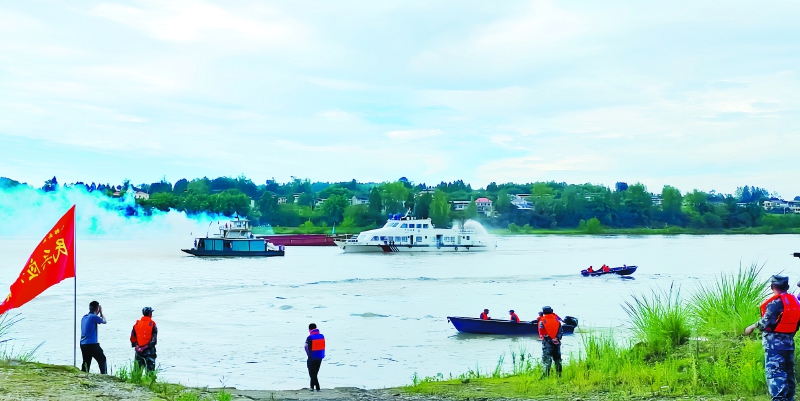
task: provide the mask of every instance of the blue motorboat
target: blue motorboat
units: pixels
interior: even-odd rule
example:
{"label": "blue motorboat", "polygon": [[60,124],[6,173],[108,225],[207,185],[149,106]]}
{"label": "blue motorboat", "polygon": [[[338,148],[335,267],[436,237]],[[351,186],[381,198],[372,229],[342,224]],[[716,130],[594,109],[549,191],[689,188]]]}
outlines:
{"label": "blue motorboat", "polygon": [[[538,336],[538,320],[516,323],[509,320],[501,320],[495,319],[483,320],[479,318],[449,316],[447,319],[460,332],[477,334],[516,335],[522,336],[527,335],[534,335]],[[578,319],[567,315],[563,320],[562,327],[564,334],[572,334],[578,324]]]}
{"label": "blue motorboat", "polygon": [[592,277],[600,276],[610,274],[614,274],[622,276],[628,276],[633,274],[637,270],[637,266],[625,266],[621,267],[610,268],[609,271],[594,271],[590,273],[587,269],[582,270],[581,273],[582,276],[587,277],[591,276]]}

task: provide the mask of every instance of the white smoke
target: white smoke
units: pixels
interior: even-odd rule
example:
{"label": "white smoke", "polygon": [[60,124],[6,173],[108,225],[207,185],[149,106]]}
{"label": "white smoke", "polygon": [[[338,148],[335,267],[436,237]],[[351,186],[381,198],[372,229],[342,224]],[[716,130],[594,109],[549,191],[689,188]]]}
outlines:
{"label": "white smoke", "polygon": [[84,186],[63,187],[51,192],[44,192],[24,185],[8,188],[0,188],[0,237],[29,238],[37,238],[47,232],[72,205],[76,205],[76,234],[83,236],[122,238],[173,238],[177,236],[204,236],[211,222],[211,230],[216,232],[217,222],[228,218],[213,215],[204,215],[188,216],[182,212],[173,211],[165,212],[154,210],[149,216],[137,205],[131,191],[120,198],[110,198],[98,191],[88,192]]}

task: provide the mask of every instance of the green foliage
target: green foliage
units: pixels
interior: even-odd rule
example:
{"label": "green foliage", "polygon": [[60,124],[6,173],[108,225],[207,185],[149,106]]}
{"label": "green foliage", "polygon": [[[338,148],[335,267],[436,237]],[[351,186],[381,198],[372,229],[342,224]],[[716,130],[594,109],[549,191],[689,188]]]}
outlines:
{"label": "green foliage", "polygon": [[416,217],[421,218],[430,218],[430,207],[432,203],[433,199],[432,195],[426,192],[420,195],[416,201],[414,211]]}
{"label": "green foliage", "polygon": [[340,223],[343,219],[345,210],[349,205],[351,201],[340,195],[332,194],[322,205],[322,213],[326,216],[329,223]]}
{"label": "green foliage", "polygon": [[434,225],[438,227],[446,227],[450,225],[450,205],[448,202],[446,193],[440,189],[436,189],[434,193],[430,209],[430,216]]}
{"label": "green foliage", "polygon": [[369,199],[368,212],[370,216],[375,223],[383,219],[381,217],[383,212],[383,206],[382,199],[380,191],[378,187],[374,187],[371,191],[369,195]]}
{"label": "green foliage", "polygon": [[669,292],[652,290],[650,295],[634,295],[632,301],[627,301],[623,307],[631,320],[636,338],[643,342],[649,352],[662,355],[673,350],[688,341],[691,331],[688,311],[680,296],[680,290],[670,286]]}
{"label": "green foliage", "polygon": [[478,211],[476,203],[474,199],[472,200],[471,200],[467,207],[464,211],[464,218],[467,219],[473,219],[477,217],[478,213]]}
{"label": "green foliage", "polygon": [[511,200],[509,196],[508,190],[504,188],[499,191],[497,195],[496,199],[493,204],[494,210],[500,213],[505,213],[510,209],[511,205]]}
{"label": "green foliage", "polygon": [[635,336],[635,343],[620,342],[616,333],[595,331],[581,335],[582,345],[577,353],[571,353],[565,362],[562,377],[542,378],[543,369],[538,359],[532,359],[521,346],[519,352],[512,351],[511,368],[506,369],[502,357],[494,369],[483,373],[477,367],[461,375],[447,379],[441,374],[423,378],[415,374],[413,384],[405,391],[456,399],[576,398],[583,395],[612,399],[652,398],[667,399],[680,397],[703,398],[764,399],[766,394],[763,350],[759,341],[741,336],[741,323],[758,317],[758,306],[766,284],[757,278],[760,269],[754,265],[735,274],[721,274],[714,284],[701,290],[691,298],[693,306],[686,306],[678,290],[658,291],[635,297],[624,306],[629,312]]}
{"label": "green foliage", "polygon": [[734,336],[743,332],[744,328],[755,321],[760,317],[759,309],[753,306],[758,305],[769,295],[769,287],[766,280],[758,278],[763,267],[754,263],[746,268],[740,267],[736,274],[720,274],[719,278],[711,285],[700,284],[699,290],[691,299],[691,311],[705,331],[720,335]]}
{"label": "green foliage", "polygon": [[585,223],[586,231],[591,234],[596,234],[602,232],[603,230],[600,220],[595,217],[594,217],[589,220],[589,221]]}
{"label": "green foliage", "polygon": [[300,225],[299,229],[305,234],[309,234],[314,233],[315,229],[315,224],[311,221],[309,220]]}
{"label": "green foliage", "polygon": [[381,195],[382,203],[387,213],[405,213],[405,202],[408,198],[409,190],[403,183],[398,181],[398,182],[383,183],[378,188]]}

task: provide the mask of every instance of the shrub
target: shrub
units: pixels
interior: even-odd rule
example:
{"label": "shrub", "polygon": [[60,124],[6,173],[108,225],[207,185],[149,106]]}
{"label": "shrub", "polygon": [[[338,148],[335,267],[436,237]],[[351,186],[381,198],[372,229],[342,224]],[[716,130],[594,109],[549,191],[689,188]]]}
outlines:
{"label": "shrub", "polygon": [[600,220],[595,217],[593,217],[587,222],[586,223],[586,229],[588,233],[593,234],[602,232],[603,229]]}

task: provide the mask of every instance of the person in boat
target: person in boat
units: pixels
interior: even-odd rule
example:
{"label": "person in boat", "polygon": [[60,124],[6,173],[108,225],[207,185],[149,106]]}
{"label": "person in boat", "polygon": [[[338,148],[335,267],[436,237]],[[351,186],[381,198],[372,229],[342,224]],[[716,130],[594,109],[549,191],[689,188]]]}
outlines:
{"label": "person in boat", "polygon": [[509,313],[510,317],[510,321],[517,323],[520,323],[520,319],[514,310],[510,310]]}
{"label": "person in boat", "polygon": [[489,309],[484,309],[482,313],[480,315],[480,319],[483,320],[488,320],[490,319],[489,314]]}
{"label": "person in boat", "polygon": [[800,303],[796,297],[788,293],[789,287],[789,278],[785,276],[773,275],[770,280],[773,296],[764,301],[761,305],[761,319],[745,329],[745,335],[749,335],[758,328],[762,333],[762,344],[766,355],[765,370],[767,386],[773,400],[794,400],[796,384],[794,360],[795,347],[794,338],[800,324]]}
{"label": "person in boat", "polygon": [[593,266],[590,266],[587,270],[588,273],[593,273],[594,271]]}
{"label": "person in boat", "polygon": [[563,331],[561,321],[550,306],[544,306],[542,309],[542,315],[539,319],[538,328],[539,336],[542,341],[542,350],[543,378],[550,375],[551,366],[554,362],[557,374],[560,378],[562,371],[561,350],[560,350]]}
{"label": "person in boat", "polygon": [[131,345],[135,350],[135,360],[140,368],[150,371],[155,371],[156,366],[155,362],[157,356],[156,351],[157,337],[158,331],[156,323],[152,319],[153,308],[149,307],[142,308],[142,318],[134,324],[130,337]]}
{"label": "person in boat", "polygon": [[609,266],[608,266],[604,264],[602,267],[602,271],[605,272],[609,272],[610,270]]}

